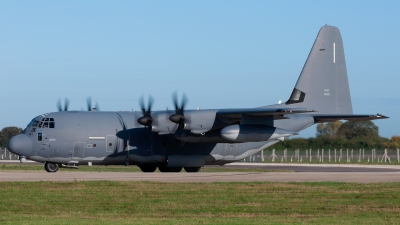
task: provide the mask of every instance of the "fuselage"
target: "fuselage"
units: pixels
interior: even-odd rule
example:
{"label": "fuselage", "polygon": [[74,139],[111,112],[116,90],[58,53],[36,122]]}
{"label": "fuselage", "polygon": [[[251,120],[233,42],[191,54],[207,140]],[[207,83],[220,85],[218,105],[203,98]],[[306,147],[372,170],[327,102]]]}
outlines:
{"label": "fuselage", "polygon": [[[152,165],[165,164],[172,161],[198,161],[197,166],[208,164],[223,164],[240,160],[256,153],[269,146],[279,142],[283,138],[278,138],[256,142],[236,143],[225,139],[219,135],[220,129],[229,125],[219,120],[215,115],[217,110],[193,110],[185,113],[186,118],[191,118],[185,126],[185,135],[193,132],[191,142],[182,141],[175,136],[179,125],[167,120],[171,112],[165,111],[153,112],[155,120],[152,129],[138,124],[137,119],[141,117],[141,112],[98,112],[72,111],[48,113],[35,117],[28,125],[22,134],[13,138],[9,144],[9,149],[19,155],[38,162],[49,162],[61,164],[90,164],[121,165],[125,164],[136,165],[150,164]],[[292,115],[291,122],[281,121],[283,127],[298,131],[313,123],[312,117],[304,119],[308,116]],[[274,122],[279,126],[279,121]],[[296,116],[303,119],[295,119]],[[214,134],[211,138],[209,134]]]}

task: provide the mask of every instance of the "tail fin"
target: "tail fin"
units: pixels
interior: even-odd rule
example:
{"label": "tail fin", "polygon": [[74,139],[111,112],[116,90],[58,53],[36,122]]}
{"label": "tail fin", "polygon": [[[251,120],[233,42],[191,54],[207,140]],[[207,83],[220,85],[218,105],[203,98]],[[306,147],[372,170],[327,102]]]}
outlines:
{"label": "tail fin", "polygon": [[341,35],[339,29],[333,26],[323,26],[320,30],[305,64],[298,80],[290,98],[285,104],[295,104],[296,107],[302,107],[317,110],[319,114],[352,114],[352,107],[348,81],[343,45]]}

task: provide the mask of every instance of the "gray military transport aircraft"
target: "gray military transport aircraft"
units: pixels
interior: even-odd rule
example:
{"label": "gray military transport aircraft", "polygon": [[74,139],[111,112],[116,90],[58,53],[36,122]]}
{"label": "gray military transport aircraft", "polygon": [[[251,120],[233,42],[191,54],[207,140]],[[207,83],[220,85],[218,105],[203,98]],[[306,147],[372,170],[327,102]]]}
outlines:
{"label": "gray military transport aircraft", "polygon": [[359,121],[389,118],[382,115],[353,115],[342,39],[339,29],[333,26],[323,26],[320,30],[297,82],[289,98],[285,103],[254,108],[191,110],[184,110],[188,99],[184,95],[180,104],[176,95],[173,95],[175,110],[151,111],[153,100],[150,96],[146,108],[142,97],[140,101],[142,112],[63,111],[43,114],[36,117],[29,123],[23,133],[11,138],[8,144],[8,150],[19,155],[22,164],[28,159],[44,163],[46,172],[56,172],[59,167],[76,168],[81,164],[98,165],[137,165],[144,172],[154,172],[158,166],[160,172],[180,172],[183,168],[188,172],[197,172],[205,165],[222,165],[243,159],[256,153],[314,124],[339,120]]}

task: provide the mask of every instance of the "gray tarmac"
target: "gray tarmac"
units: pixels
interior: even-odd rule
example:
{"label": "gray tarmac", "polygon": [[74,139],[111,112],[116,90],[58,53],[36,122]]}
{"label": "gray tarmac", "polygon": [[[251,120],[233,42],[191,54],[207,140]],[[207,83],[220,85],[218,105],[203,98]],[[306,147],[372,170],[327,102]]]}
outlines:
{"label": "gray tarmac", "polygon": [[345,173],[339,172],[309,172],[305,173],[285,172],[272,172],[260,173],[238,172],[231,172],[191,173],[138,173],[116,172],[60,172],[56,173],[38,172],[0,172],[0,181],[54,181],[58,182],[63,181],[98,181],[102,180],[115,181],[146,181],[169,182],[262,182],[266,181],[273,182],[319,182],[326,181],[349,182],[364,183],[387,182],[400,182],[400,172],[374,172],[370,173],[360,172],[349,172]]}
{"label": "gray tarmac", "polygon": [[394,165],[371,165],[309,164],[273,164],[233,163],[225,166],[227,167],[248,168],[284,169],[298,172],[222,172],[200,173],[138,173],[116,172],[59,172],[55,173],[39,172],[0,172],[0,181],[93,181],[97,180],[122,181],[145,181],[168,182],[263,182],[267,181],[272,182],[321,182],[325,181],[348,182],[364,183],[387,182],[400,182],[400,166]]}
{"label": "gray tarmac", "polygon": [[[400,165],[370,165],[348,164],[311,164],[289,163],[232,163],[224,166],[230,168],[254,168],[276,170],[288,170],[296,172],[356,172],[400,172]],[[217,165],[213,167],[218,167]]]}

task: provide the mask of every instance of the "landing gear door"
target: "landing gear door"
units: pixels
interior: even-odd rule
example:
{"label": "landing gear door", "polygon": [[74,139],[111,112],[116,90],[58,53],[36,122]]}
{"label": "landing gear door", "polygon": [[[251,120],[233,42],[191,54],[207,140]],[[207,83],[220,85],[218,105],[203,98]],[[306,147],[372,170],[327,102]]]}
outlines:
{"label": "landing gear door", "polygon": [[225,146],[225,153],[224,160],[234,160],[235,158],[236,151],[237,145],[238,144],[232,143],[226,143]]}

